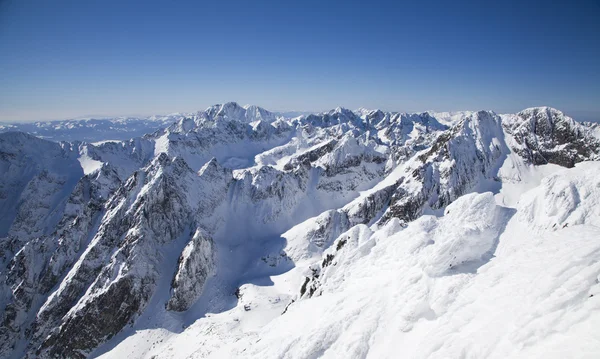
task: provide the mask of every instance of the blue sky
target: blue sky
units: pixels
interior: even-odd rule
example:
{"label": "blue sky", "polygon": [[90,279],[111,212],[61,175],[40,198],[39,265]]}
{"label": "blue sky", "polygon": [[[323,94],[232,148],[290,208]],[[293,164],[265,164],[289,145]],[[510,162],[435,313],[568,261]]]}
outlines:
{"label": "blue sky", "polygon": [[481,109],[510,112],[533,106],[550,105],[579,118],[600,119],[600,8],[599,1],[409,1],[190,1],[0,0],[0,121],[23,121],[70,118],[86,116],[139,115],[201,110],[212,104],[230,101],[255,104],[274,110],[324,110],[340,106],[351,108],[364,107],[403,111]]}

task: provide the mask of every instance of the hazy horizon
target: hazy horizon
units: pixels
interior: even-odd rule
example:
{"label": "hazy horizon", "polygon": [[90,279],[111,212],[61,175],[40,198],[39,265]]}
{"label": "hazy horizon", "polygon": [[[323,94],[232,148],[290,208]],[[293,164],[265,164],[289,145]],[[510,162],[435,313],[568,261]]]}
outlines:
{"label": "hazy horizon", "polygon": [[[0,120],[0,124],[13,124],[43,122],[66,121],[75,121],[91,119],[101,120],[103,119],[126,118],[146,118],[152,116],[164,116],[174,114],[190,114],[205,110],[207,108],[218,104],[202,107],[201,109],[189,111],[174,111],[162,113],[116,114],[112,115],[100,114],[90,114],[72,117],[61,118],[35,119],[18,121]],[[553,107],[541,105],[539,106],[530,106],[514,111],[496,111],[492,109],[473,109],[451,110],[438,110],[434,109],[414,110],[401,110],[374,108],[368,108],[364,106],[360,106],[356,108],[347,108],[353,111],[363,108],[370,110],[380,110],[388,112],[409,113],[434,112],[456,112],[471,111],[488,110],[493,111],[498,114],[516,113],[527,108],[536,107]],[[576,120],[582,122],[600,122],[600,114],[585,112],[571,111],[567,112],[557,108],[559,110]],[[320,113],[329,111],[341,106],[335,106],[327,109],[315,110],[303,110],[299,109],[285,110],[276,110],[262,106],[259,104],[243,104],[236,101],[226,101],[229,102],[236,102],[242,106],[249,105],[256,105],[272,112],[284,114],[295,113],[303,114],[314,113]]]}

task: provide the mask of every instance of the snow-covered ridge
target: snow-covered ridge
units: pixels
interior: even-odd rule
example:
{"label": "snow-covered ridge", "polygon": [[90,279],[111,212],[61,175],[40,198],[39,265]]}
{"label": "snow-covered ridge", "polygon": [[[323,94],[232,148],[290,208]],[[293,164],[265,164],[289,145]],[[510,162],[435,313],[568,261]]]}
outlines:
{"label": "snow-covered ridge", "polygon": [[[377,229],[359,225],[340,235],[324,255],[322,269],[312,269],[319,277],[319,287],[303,286],[299,294],[309,299],[298,300],[265,326],[249,334],[240,327],[238,336],[226,341],[219,352],[213,352],[211,357],[275,357],[303,358],[317,355],[325,357],[364,357],[393,358],[399,355],[413,358],[472,357],[595,357],[599,352],[598,335],[590,331],[600,322],[599,308],[600,232],[597,226],[576,225],[532,234],[528,230],[529,205],[520,206],[516,210],[496,205],[492,193],[464,195],[447,207],[443,216],[423,216],[404,228],[395,220]],[[584,181],[588,174],[600,175],[597,162],[556,174],[582,192],[589,192],[596,184]],[[176,349],[183,344],[178,337],[169,338],[169,343],[147,352],[166,355],[172,350],[179,354],[192,353],[199,347],[190,343],[187,349]],[[595,203],[598,196],[588,196],[577,207],[582,209]],[[189,329],[186,338],[202,332],[203,326],[199,322]],[[542,200],[542,190],[528,193],[531,200]],[[224,314],[209,321],[226,320]],[[121,353],[128,352],[124,344]]]}
{"label": "snow-covered ridge", "polygon": [[[141,137],[118,141],[53,143],[20,133],[0,134],[0,167],[7,175],[0,178],[0,211],[5,214],[0,249],[3,264],[0,281],[0,356],[5,357],[173,357],[281,357],[331,356],[335,357],[394,356],[390,343],[418,341],[423,330],[438,330],[450,339],[456,328],[444,324],[453,317],[444,316],[467,305],[459,295],[471,285],[489,285],[479,274],[504,255],[507,262],[492,269],[505,276],[512,253],[529,225],[540,238],[573,230],[593,233],[598,220],[595,180],[600,144],[592,129],[551,108],[537,108],[500,116],[490,111],[410,114],[337,108],[323,113],[287,118],[259,107],[225,103],[178,119]],[[454,346],[441,339],[442,356],[453,356],[463,349],[477,357],[484,349],[466,340]],[[406,356],[433,357],[433,346],[405,347]],[[583,242],[581,255],[593,260],[593,242]],[[522,283],[512,277],[505,290],[517,290]],[[379,304],[372,310],[363,306],[372,301]],[[586,261],[577,268],[593,271]],[[347,318],[348,329],[337,326]],[[420,319],[432,322],[423,328]],[[314,305],[317,314],[306,312]]]}

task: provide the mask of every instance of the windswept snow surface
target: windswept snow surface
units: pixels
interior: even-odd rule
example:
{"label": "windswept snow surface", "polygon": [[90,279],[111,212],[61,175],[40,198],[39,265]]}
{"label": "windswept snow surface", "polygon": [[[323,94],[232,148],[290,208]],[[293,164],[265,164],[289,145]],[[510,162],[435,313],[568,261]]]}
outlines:
{"label": "windswept snow surface", "polygon": [[[403,228],[396,219],[379,228],[359,225],[340,235],[326,253],[333,256],[332,262],[321,270],[319,292],[309,299],[298,299],[302,262],[291,271],[241,287],[242,297],[233,309],[208,315],[177,334],[161,329],[146,329],[127,338],[102,358],[206,358],[317,358],[458,358],[563,358],[567,357],[596,358],[600,356],[600,337],[597,330],[600,324],[600,206],[600,162],[587,162],[544,178],[541,185],[524,194],[515,209],[497,205],[492,193],[470,194],[461,197],[446,208],[442,217],[425,215]],[[297,300],[286,308],[292,298]]]}

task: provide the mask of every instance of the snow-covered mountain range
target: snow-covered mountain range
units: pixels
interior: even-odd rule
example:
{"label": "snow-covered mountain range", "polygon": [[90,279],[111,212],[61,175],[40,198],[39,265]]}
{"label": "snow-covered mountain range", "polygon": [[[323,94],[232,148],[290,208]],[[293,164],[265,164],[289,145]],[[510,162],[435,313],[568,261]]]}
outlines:
{"label": "snow-covered mountain range", "polygon": [[229,103],[170,119],[143,135],[126,140],[114,137],[55,143],[20,132],[0,133],[0,358],[239,358],[379,358],[598,357],[600,351],[600,258],[600,141],[596,127],[576,122],[553,108],[530,108],[516,114],[498,115],[490,111],[414,114],[342,109],[290,118],[256,107]]}

